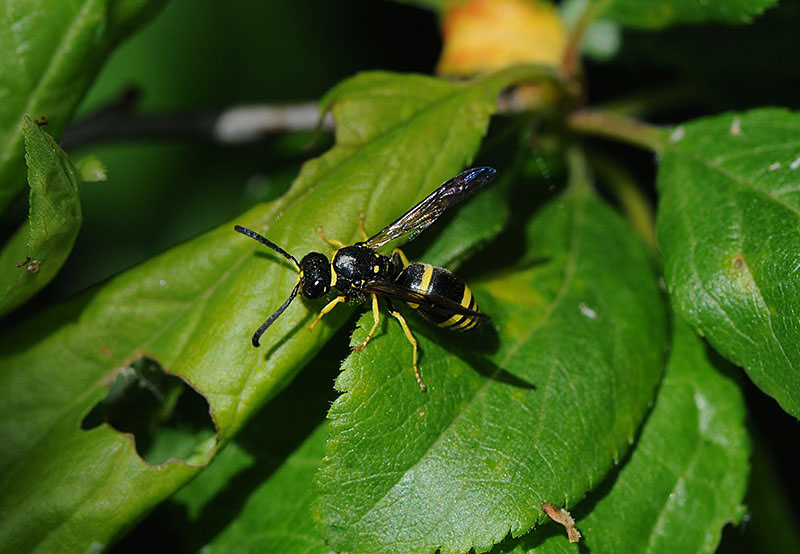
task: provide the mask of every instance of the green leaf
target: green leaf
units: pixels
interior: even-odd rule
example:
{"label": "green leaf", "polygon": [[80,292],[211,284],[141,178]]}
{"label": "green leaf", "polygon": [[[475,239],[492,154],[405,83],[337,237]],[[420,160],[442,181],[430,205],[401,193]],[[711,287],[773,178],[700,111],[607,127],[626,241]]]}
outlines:
{"label": "green leaf", "polygon": [[[749,444],[745,422],[744,398],[736,382],[726,374],[730,369],[725,362],[715,356],[684,322],[676,321],[668,367],[653,409],[644,426],[630,458],[612,479],[578,505],[572,513],[583,536],[583,547],[592,552],[659,553],[713,553],[720,541],[722,529],[726,524],[740,522],[746,510],[742,504],[747,485]],[[574,552],[576,548],[568,543],[563,529],[554,523],[548,523],[520,541],[513,553],[536,552]]]}
{"label": "green leaf", "polygon": [[457,267],[477,250],[502,231],[509,219],[509,209],[506,196],[509,182],[514,173],[506,170],[498,177],[497,181],[458,208],[452,218],[448,218],[447,213],[437,225],[441,230],[424,250],[425,254],[423,258],[427,262],[452,269]]}
{"label": "green leaf", "polygon": [[[306,329],[319,305],[297,300],[264,336],[260,350],[250,344],[251,333],[287,296],[297,277],[292,267],[270,251],[233,231],[232,222],[159,256],[62,305],[19,324],[0,341],[0,550],[15,551],[84,551],[91,543],[106,544],[120,531],[195,475],[200,468],[172,461],[153,468],[137,458],[131,439],[103,426],[83,432],[80,421],[104,395],[114,373],[145,355],[170,373],[183,378],[209,402],[221,443],[231,438],[247,419],[291,379],[346,319],[348,308],[336,310],[312,333]],[[539,77],[537,68],[515,68],[468,83],[452,83],[431,78],[377,73],[359,75],[331,91],[326,100],[338,122],[337,146],[323,156],[306,164],[289,192],[278,201],[256,207],[235,221],[258,230],[297,255],[313,250],[330,251],[313,229],[322,224],[330,236],[356,241],[359,212],[366,212],[369,229],[383,226],[464,166],[476,152],[499,92],[517,81]]]}
{"label": "green leaf", "polygon": [[73,111],[83,96],[103,62],[115,45],[163,4],[164,0],[83,0],[71,2],[56,2],[45,0],[6,0],[3,7],[4,15],[0,22],[0,52],[6,53],[0,59],[0,211],[1,213],[25,186],[22,135],[23,118],[27,113],[37,118],[45,115],[52,136],[58,136],[65,127]]}
{"label": "green leaf", "polygon": [[658,29],[677,24],[697,24],[707,22],[719,22],[733,24],[743,24],[750,23],[754,17],[760,15],[768,8],[776,4],[778,0],[709,0],[705,1],[689,0],[594,0],[605,5],[601,9],[601,17],[613,20],[630,27],[646,29]]}
{"label": "green leaf", "polygon": [[234,520],[220,533],[202,547],[203,553],[260,553],[269,552],[282,553],[327,554],[331,551],[316,530],[311,514],[312,482],[324,453],[324,447],[328,432],[327,426],[321,424],[271,475],[249,493]]}
{"label": "green leaf", "polygon": [[[330,551],[315,528],[311,515],[312,479],[322,459],[327,430],[322,424],[333,395],[330,385],[332,375],[339,369],[329,360],[341,358],[350,331],[344,328],[335,338],[345,340],[329,343],[293,383],[254,417],[237,437],[231,441],[198,477],[179,491],[150,517],[158,519],[161,525],[168,523],[170,533],[182,538],[183,552],[268,552],[320,552],[326,554]],[[148,545],[152,538],[138,528],[129,539]]]}
{"label": "green leaf", "polygon": [[740,114],[729,114],[703,119],[677,127],[662,152],[657,176],[660,195],[657,229],[664,260],[665,276],[675,307],[720,353],[744,369],[759,388],[776,399],[786,412],[800,418],[800,324],[796,315],[800,310],[800,234],[797,227],[800,210],[797,181],[800,169],[800,114],[779,109],[762,109]]}
{"label": "green leaf", "polygon": [[746,491],[749,468],[749,441],[745,424],[744,398],[736,382],[718,368],[729,370],[686,325],[678,321],[675,328],[669,364],[655,407],[644,427],[631,459],[620,472],[609,494],[603,498],[581,524],[586,530],[586,545],[593,550],[615,552],[714,552],[720,541],[722,529],[728,523],[739,523],[746,510],[742,503]]}
{"label": "green leaf", "polygon": [[[332,433],[317,481],[320,492],[314,514],[334,550],[358,552],[461,552],[487,549],[511,532],[515,537],[527,531],[543,516],[540,507],[543,501],[573,504],[597,483],[627,449],[652,399],[664,364],[665,312],[649,257],[622,220],[584,188],[576,187],[541,211],[526,230],[533,266],[472,284],[481,309],[494,319],[478,336],[461,335],[412,323],[421,350],[420,369],[429,391],[420,393],[411,368],[411,349],[397,323],[386,320],[367,348],[348,357],[336,385],[343,393],[329,411]],[[371,315],[364,314],[350,344],[360,343],[370,325]]]}
{"label": "green leaf", "polygon": [[28,168],[28,181],[30,188],[28,221],[22,225],[0,252],[0,267],[4,269],[0,274],[0,316],[28,300],[52,280],[65,262],[71,251],[82,221],[79,188],[80,179],[68,158],[51,137],[26,116],[23,130]]}

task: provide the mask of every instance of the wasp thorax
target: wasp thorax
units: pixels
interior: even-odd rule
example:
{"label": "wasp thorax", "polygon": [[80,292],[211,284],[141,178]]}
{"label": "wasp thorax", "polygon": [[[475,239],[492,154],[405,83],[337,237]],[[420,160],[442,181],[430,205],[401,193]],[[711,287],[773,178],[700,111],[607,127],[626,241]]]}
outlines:
{"label": "wasp thorax", "polygon": [[393,267],[389,257],[380,254],[363,243],[358,243],[351,246],[344,247],[338,250],[333,260],[333,267],[337,277],[336,288],[343,291],[347,291],[351,289],[359,289],[371,281],[384,281],[389,280],[393,272]]}
{"label": "wasp thorax", "polygon": [[329,260],[322,253],[311,252],[302,258],[300,262],[300,267],[303,275],[302,284],[302,293],[306,298],[311,299],[320,298],[329,292],[331,279],[331,268]]}

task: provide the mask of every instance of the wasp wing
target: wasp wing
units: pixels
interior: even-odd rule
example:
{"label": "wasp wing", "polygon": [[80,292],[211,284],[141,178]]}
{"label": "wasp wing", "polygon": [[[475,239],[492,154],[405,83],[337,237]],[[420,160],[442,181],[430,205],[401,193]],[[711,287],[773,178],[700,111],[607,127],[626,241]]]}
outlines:
{"label": "wasp wing", "polygon": [[366,241],[366,245],[372,248],[377,248],[402,236],[409,235],[409,239],[413,238],[439,218],[446,209],[471,195],[494,178],[496,174],[496,170],[490,167],[480,167],[466,170],[445,182],[428,196],[392,223],[387,226]]}
{"label": "wasp wing", "polygon": [[399,286],[390,282],[378,281],[365,283],[363,290],[368,293],[373,293],[390,299],[417,304],[443,316],[450,316],[456,314],[460,314],[477,318],[488,319],[487,315],[480,312],[468,309],[453,300],[433,294],[425,294]]}

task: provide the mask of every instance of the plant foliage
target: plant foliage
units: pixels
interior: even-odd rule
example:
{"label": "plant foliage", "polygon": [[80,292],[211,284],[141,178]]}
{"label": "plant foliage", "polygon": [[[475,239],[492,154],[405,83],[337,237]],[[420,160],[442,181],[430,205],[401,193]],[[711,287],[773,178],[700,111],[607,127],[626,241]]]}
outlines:
{"label": "plant foliage", "polygon": [[[479,43],[499,45],[495,68],[460,82],[414,72],[362,69],[383,64],[379,52],[353,45],[354,67],[345,52],[349,39],[299,33],[307,19],[275,5],[223,10],[174,2],[145,29],[164,3],[144,0],[11,0],[0,23],[0,204],[9,236],[0,252],[0,552],[91,552],[152,548],[154,525],[169,551],[327,553],[692,552],[737,551],[725,528],[751,519],[745,541],[787,552],[799,542],[793,508],[768,457],[784,447],[759,430],[767,425],[789,430],[800,415],[800,270],[797,177],[800,173],[800,117],[793,106],[764,108],[758,98],[730,95],[736,110],[715,115],[708,102],[720,96],[697,77],[714,56],[725,73],[724,49],[699,57],[674,54],[668,65],[681,75],[673,88],[605,93],[603,71],[619,90],[631,58],[658,66],[660,57],[629,46],[679,24],[724,35],[732,24],[768,33],[778,16],[800,18],[800,9],[773,1],[573,0],[545,9],[548,31],[560,35],[554,64],[533,65],[512,53],[526,38],[517,0],[499,0]],[[348,245],[360,240],[359,213],[369,234],[378,231],[463,168],[488,164],[498,169],[498,180],[448,214],[404,249],[411,257],[459,272],[490,319],[475,333],[456,333],[426,324],[407,306],[401,308],[418,342],[425,393],[414,380],[408,336],[385,310],[368,347],[358,351],[374,319],[351,304],[336,307],[312,332],[307,328],[324,304],[298,297],[253,348],[251,334],[288,296],[299,276],[287,259],[232,230],[234,223],[254,229],[299,259],[308,252],[334,253],[316,229]],[[257,148],[217,147],[207,111],[223,102],[301,98],[310,82],[334,125],[333,137],[293,132],[255,143]],[[444,20],[458,8],[461,41],[481,19],[484,0],[381,3],[392,14],[419,14]],[[286,68],[317,63],[320,72],[280,72],[266,95],[247,90],[250,67],[280,62],[261,57],[271,43],[296,52]],[[219,30],[216,58],[199,47],[182,71],[165,59],[189,60],[176,49],[186,15],[197,12],[197,29]],[[128,96],[118,97],[130,76],[158,92],[169,112],[140,117]],[[569,510],[583,539],[577,547],[543,509],[545,503]],[[343,8],[319,5],[328,30],[365,27]],[[144,137],[212,140],[212,144],[113,146],[114,139]],[[140,262],[111,276],[100,269],[117,255]],[[597,136],[655,153],[655,182],[650,157],[599,142]],[[748,491],[750,442],[756,444],[757,489]],[[212,76],[238,86],[218,98],[206,84]],[[608,102],[586,99],[592,82],[598,82]],[[642,86],[672,87],[648,75]],[[408,25],[386,17],[386,31]],[[315,41],[332,45],[322,58]]]}

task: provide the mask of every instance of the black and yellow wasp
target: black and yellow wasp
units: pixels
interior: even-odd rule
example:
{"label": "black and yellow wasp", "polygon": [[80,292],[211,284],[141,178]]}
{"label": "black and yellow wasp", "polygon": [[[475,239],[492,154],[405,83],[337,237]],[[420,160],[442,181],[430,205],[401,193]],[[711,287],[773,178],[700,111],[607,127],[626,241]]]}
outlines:
{"label": "black and yellow wasp", "polygon": [[379,324],[378,296],[386,300],[390,315],[397,319],[413,349],[413,370],[423,392],[426,388],[417,368],[417,342],[402,315],[393,308],[392,300],[404,302],[434,324],[447,328],[464,331],[474,328],[488,316],[480,312],[470,289],[463,281],[448,270],[425,263],[411,263],[400,249],[395,249],[391,257],[378,253],[377,249],[393,240],[403,237],[413,238],[430,225],[448,208],[472,194],[495,177],[497,171],[489,166],[466,170],[449,180],[399,218],[369,238],[365,230],[363,213],[360,222],[360,229],[365,241],[348,246],[325,235],[321,227],[316,230],[325,241],[337,248],[331,262],[323,253],[312,252],[305,255],[299,262],[290,254],[255,231],[236,225],[235,230],[262,243],[291,261],[299,271],[299,277],[289,297],[254,333],[252,342],[257,348],[261,336],[274,321],[282,314],[300,290],[307,299],[321,298],[335,288],[339,294],[324,307],[311,325],[310,330],[338,304],[346,301],[361,302],[371,298],[374,323],[363,342],[354,349],[358,352],[367,345]]}

